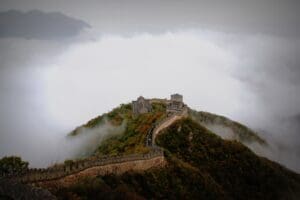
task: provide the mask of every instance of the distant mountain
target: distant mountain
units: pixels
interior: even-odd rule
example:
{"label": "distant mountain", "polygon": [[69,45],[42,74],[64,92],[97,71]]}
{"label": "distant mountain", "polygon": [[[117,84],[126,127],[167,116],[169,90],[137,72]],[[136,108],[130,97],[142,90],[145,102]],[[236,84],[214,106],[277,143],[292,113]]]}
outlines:
{"label": "distant mountain", "polygon": [[207,112],[203,112],[203,111],[198,112],[194,110],[190,110],[190,115],[192,119],[199,123],[206,128],[220,136],[224,139],[232,140],[236,140],[244,144],[258,143],[260,145],[267,145],[267,142],[262,138],[255,132],[246,126],[240,123],[231,120],[223,116],[218,115]]}
{"label": "distant mountain", "polygon": [[38,10],[32,10],[27,12],[23,12],[18,10],[10,10],[8,11],[0,12],[0,38],[15,38],[13,37],[29,39],[52,40],[59,40],[68,38],[76,36],[79,32],[86,28],[90,28],[90,25],[85,22],[81,20],[70,17],[58,12],[45,12]]}

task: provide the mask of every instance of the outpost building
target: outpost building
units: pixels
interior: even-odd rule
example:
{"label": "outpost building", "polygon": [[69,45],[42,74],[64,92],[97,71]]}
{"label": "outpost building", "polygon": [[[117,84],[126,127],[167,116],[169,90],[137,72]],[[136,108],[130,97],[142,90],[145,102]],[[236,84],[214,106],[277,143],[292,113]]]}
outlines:
{"label": "outpost building", "polygon": [[185,105],[184,106],[183,100],[183,96],[179,94],[174,94],[172,95],[171,96],[171,100],[167,103],[167,107],[166,109],[167,113],[174,113],[181,112],[183,109]]}
{"label": "outpost building", "polygon": [[179,94],[172,94],[170,100],[164,99],[145,99],[144,97],[140,96],[136,101],[132,101],[132,107],[133,115],[138,116],[136,115],[147,113],[152,111],[152,108],[151,103],[158,102],[166,104],[166,110],[167,114],[176,113],[180,113],[186,106],[183,102],[183,96]]}
{"label": "outpost building", "polygon": [[150,102],[151,101],[144,98],[145,97],[140,96],[136,101],[132,101],[132,107],[133,115],[137,115],[147,113],[152,111],[152,107]]}

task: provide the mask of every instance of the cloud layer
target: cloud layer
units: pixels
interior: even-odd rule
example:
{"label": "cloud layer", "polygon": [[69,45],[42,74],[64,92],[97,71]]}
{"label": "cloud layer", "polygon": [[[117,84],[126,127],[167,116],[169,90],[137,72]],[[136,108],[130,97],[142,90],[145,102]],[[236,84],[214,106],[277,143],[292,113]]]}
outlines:
{"label": "cloud layer", "polygon": [[79,18],[89,22],[100,33],[124,34],[143,33],[164,33],[170,31],[176,31],[186,29],[205,29],[219,32],[230,33],[235,33],[251,35],[261,34],[274,36],[300,38],[300,23],[299,16],[300,2],[297,0],[230,0],[225,1],[211,0],[187,0],[183,1],[175,0],[154,0],[150,1],[146,0],[128,0],[125,2],[121,0],[110,1],[104,0],[91,0],[87,1],[73,0],[71,5],[69,0],[61,0],[56,4],[50,1],[44,1],[28,0],[20,2],[19,0],[2,0],[1,5],[2,9],[10,9],[12,8],[25,10],[29,10],[33,8],[48,11],[58,10],[63,13],[67,13],[73,16],[79,16]]}
{"label": "cloud layer", "polygon": [[77,35],[81,31],[85,28],[91,27],[85,22],[81,20],[75,19],[67,16],[61,13],[57,12],[46,13],[38,10],[32,10],[28,12],[23,12],[16,10],[8,10],[10,11],[0,12],[0,38],[10,38],[12,37],[30,39],[56,40],[68,39]]}

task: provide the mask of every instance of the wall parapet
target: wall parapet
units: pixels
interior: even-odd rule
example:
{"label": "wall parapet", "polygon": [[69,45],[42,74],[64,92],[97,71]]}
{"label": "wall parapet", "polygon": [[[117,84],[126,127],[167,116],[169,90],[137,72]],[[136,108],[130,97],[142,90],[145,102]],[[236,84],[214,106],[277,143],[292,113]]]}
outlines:
{"label": "wall parapet", "polygon": [[175,119],[179,119],[188,115],[188,107],[186,106],[184,106],[182,110],[178,112],[171,113],[170,115],[163,119],[153,124],[151,128],[149,130],[146,137],[146,141],[145,142],[146,146],[151,147],[155,147],[157,148],[155,144],[155,139],[158,134],[162,129],[166,127],[167,126],[163,126],[169,122],[171,122]]}
{"label": "wall parapet", "polygon": [[59,179],[69,175],[75,174],[79,172],[93,167],[102,166],[120,163],[141,160],[147,160],[152,159],[158,157],[163,157],[163,150],[159,148],[151,148],[149,153],[143,154],[136,154],[124,155],[108,157],[99,158],[94,160],[85,160],[75,161],[71,163],[58,166],[51,167],[43,169],[39,168],[33,168],[28,170],[22,174],[14,177],[8,177],[13,180],[18,181],[25,183],[45,181]]}

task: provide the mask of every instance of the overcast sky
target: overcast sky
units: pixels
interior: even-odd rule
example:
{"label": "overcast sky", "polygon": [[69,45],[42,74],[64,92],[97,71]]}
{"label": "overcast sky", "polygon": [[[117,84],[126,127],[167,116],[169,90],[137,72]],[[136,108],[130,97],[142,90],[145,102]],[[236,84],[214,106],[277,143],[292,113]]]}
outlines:
{"label": "overcast sky", "polygon": [[[1,0],[0,9],[0,156],[15,154],[20,155],[31,162],[36,167],[54,162],[59,152],[51,153],[58,144],[57,140],[66,135],[68,131],[94,117],[110,110],[121,103],[129,102],[138,96],[167,98],[171,93],[182,93],[185,101],[192,108],[221,114],[246,124],[279,142],[282,154],[271,157],[292,168],[300,171],[300,141],[299,136],[300,104],[300,2],[296,0],[260,0],[196,1],[164,1],[128,0],[105,1],[29,0]],[[47,161],[42,160],[47,157]]]}

